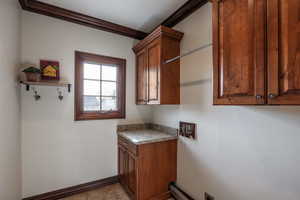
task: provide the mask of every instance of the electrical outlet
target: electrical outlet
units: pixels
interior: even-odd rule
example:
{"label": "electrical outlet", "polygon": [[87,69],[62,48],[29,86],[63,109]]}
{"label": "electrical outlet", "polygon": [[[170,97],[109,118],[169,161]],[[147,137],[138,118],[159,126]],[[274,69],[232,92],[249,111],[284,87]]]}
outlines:
{"label": "electrical outlet", "polygon": [[215,200],[215,198],[211,195],[205,192],[204,197],[205,195],[205,200]]}

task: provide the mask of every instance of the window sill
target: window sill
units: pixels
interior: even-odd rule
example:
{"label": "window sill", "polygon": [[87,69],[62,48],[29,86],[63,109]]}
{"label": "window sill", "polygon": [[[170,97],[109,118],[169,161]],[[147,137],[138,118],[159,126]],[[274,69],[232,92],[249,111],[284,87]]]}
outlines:
{"label": "window sill", "polygon": [[75,121],[79,121],[92,120],[100,120],[117,119],[125,119],[125,114],[118,112],[112,112],[108,113],[82,113],[78,115],[75,116]]}

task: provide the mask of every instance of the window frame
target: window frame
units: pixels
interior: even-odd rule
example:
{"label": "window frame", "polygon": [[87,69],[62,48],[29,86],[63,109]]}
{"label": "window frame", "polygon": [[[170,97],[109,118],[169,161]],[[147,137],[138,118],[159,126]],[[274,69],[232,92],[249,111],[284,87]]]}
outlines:
{"label": "window frame", "polygon": [[[93,120],[116,119],[124,119],[126,114],[125,108],[126,102],[126,60],[124,59],[93,54],[79,51],[75,51],[75,113],[75,121],[88,120]],[[116,98],[118,110],[114,111],[103,112],[95,111],[83,111],[83,96],[84,98],[83,91],[84,83],[83,70],[83,66],[84,62],[95,63],[103,65],[103,64],[112,65],[116,65],[117,69],[117,82],[116,80],[117,88],[117,98]]]}

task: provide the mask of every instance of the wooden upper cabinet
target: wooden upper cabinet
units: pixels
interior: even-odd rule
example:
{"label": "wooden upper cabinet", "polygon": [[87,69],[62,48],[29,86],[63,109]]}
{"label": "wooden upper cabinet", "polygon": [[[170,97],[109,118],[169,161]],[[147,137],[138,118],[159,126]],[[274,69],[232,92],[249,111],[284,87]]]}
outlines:
{"label": "wooden upper cabinet", "polygon": [[143,40],[132,48],[136,55],[136,67],[137,71],[136,84],[136,104],[180,104],[180,60],[171,63],[165,64],[165,61],[180,55],[180,42],[183,36],[183,33],[174,30],[163,26],[160,26]]}
{"label": "wooden upper cabinet", "polygon": [[265,58],[266,26],[265,22],[266,16],[266,0],[213,0],[213,36],[214,76],[214,105],[246,105],[265,104],[266,100],[265,95]]}
{"label": "wooden upper cabinet", "polygon": [[300,105],[300,0],[269,0],[268,5],[268,50],[269,54],[268,65],[268,103],[278,105]]}
{"label": "wooden upper cabinet", "polygon": [[264,104],[275,105],[300,105],[300,0],[213,0],[213,10],[214,78],[214,104],[219,105],[243,105],[247,104],[252,105]]}

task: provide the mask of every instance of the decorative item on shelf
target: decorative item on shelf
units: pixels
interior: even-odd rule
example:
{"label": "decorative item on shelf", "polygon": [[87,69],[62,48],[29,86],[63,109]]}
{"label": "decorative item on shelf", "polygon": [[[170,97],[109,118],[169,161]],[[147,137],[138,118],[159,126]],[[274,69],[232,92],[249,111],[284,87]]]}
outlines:
{"label": "decorative item on shelf", "polygon": [[39,80],[39,76],[41,72],[40,69],[36,68],[32,66],[30,67],[29,67],[23,70],[22,72],[24,72],[26,76],[27,81],[33,82],[37,82]]}
{"label": "decorative item on shelf", "polygon": [[60,80],[59,69],[59,63],[60,62],[56,61],[40,60],[41,78],[43,80],[56,80],[56,81]]}

